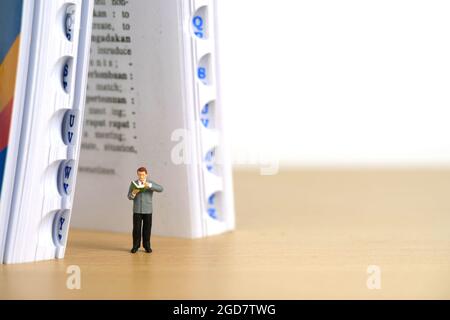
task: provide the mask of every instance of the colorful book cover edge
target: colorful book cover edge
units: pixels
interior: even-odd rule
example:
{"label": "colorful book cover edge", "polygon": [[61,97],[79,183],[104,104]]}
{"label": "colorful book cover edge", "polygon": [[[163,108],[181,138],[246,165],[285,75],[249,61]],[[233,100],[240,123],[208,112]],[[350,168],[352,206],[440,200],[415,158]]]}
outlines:
{"label": "colorful book cover edge", "polygon": [[2,188],[8,148],[8,143],[11,126],[11,121],[13,109],[14,95],[19,54],[20,34],[23,0],[2,0],[0,3],[0,30],[2,30],[0,37],[0,197]]}

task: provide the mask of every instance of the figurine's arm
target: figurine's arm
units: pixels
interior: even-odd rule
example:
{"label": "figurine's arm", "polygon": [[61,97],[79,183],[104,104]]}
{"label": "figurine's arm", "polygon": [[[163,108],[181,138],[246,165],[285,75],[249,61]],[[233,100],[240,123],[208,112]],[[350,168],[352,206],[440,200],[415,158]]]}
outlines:
{"label": "figurine's arm", "polygon": [[150,184],[150,188],[146,190],[151,190],[157,192],[161,192],[163,191],[163,187],[160,185],[154,182],[151,182]]}

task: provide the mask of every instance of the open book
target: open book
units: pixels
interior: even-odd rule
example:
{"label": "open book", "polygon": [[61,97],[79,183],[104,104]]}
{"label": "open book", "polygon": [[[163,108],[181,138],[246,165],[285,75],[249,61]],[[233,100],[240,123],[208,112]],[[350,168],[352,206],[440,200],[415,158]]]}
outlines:
{"label": "open book", "polygon": [[[1,0],[0,8],[0,263],[15,263],[64,257],[69,226],[110,231],[130,232],[132,228],[132,209],[126,195],[138,167],[145,166],[151,176],[164,185],[165,192],[154,203],[153,233],[159,235],[195,238],[222,233],[234,229],[234,216],[231,167],[227,140],[225,114],[220,92],[220,76],[217,40],[217,0],[162,0],[140,1],[66,0]],[[97,192],[108,185],[106,194]],[[142,190],[143,185],[136,183],[136,188]]]}
{"label": "open book", "polygon": [[[219,0],[153,0],[149,1],[122,1],[120,9],[109,1],[96,1],[92,26],[91,49],[82,144],[80,156],[76,198],[74,203],[71,226],[107,231],[128,232],[132,229],[132,207],[126,196],[131,180],[136,178],[136,169],[142,166],[146,167],[150,178],[164,185],[164,191],[153,203],[154,212],[152,234],[156,235],[195,238],[222,233],[234,229],[234,218],[230,154],[228,149],[226,115],[227,107],[222,104],[218,44],[220,32],[217,16]],[[108,199],[99,199],[97,190],[106,185],[108,189]]]}
{"label": "open book", "polygon": [[140,181],[139,180],[137,184],[133,179],[132,183],[134,187],[133,192],[134,190],[143,191],[141,190],[145,189],[145,184]]}

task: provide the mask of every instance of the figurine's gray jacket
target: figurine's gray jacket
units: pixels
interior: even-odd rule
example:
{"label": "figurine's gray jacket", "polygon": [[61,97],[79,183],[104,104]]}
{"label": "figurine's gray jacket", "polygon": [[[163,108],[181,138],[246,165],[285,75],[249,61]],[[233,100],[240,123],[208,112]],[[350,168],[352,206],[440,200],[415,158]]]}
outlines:
{"label": "figurine's gray jacket", "polygon": [[[151,188],[146,188],[142,191],[138,192],[133,199],[132,193],[133,187],[133,183],[130,183],[128,194],[128,199],[133,201],[133,213],[150,214],[153,212],[152,205],[152,198],[153,192],[163,192],[163,187],[152,181],[147,181],[152,184]],[[138,184],[138,179],[134,181]]]}

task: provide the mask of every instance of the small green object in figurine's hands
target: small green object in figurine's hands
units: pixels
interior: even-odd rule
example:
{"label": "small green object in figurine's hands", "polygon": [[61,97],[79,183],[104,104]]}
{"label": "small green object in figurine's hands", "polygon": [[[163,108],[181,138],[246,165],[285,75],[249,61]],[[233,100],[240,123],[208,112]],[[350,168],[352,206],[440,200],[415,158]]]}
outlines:
{"label": "small green object in figurine's hands", "polygon": [[140,183],[136,183],[135,181],[132,181],[133,185],[134,185],[135,189],[143,189],[147,183],[147,181],[145,184],[140,181],[138,182]]}
{"label": "small green object in figurine's hands", "polygon": [[132,191],[133,196],[136,196],[136,194],[146,189],[150,189],[152,187],[152,183],[147,182],[147,181],[143,183],[140,180],[139,183],[137,183],[134,181],[132,181],[134,188]]}
{"label": "small green object in figurine's hands", "polygon": [[133,196],[134,196],[141,191],[143,191],[146,187],[148,184],[147,182],[143,183],[142,184],[140,180],[139,183],[139,184],[134,181],[132,181],[132,182],[134,189],[132,191]]}

